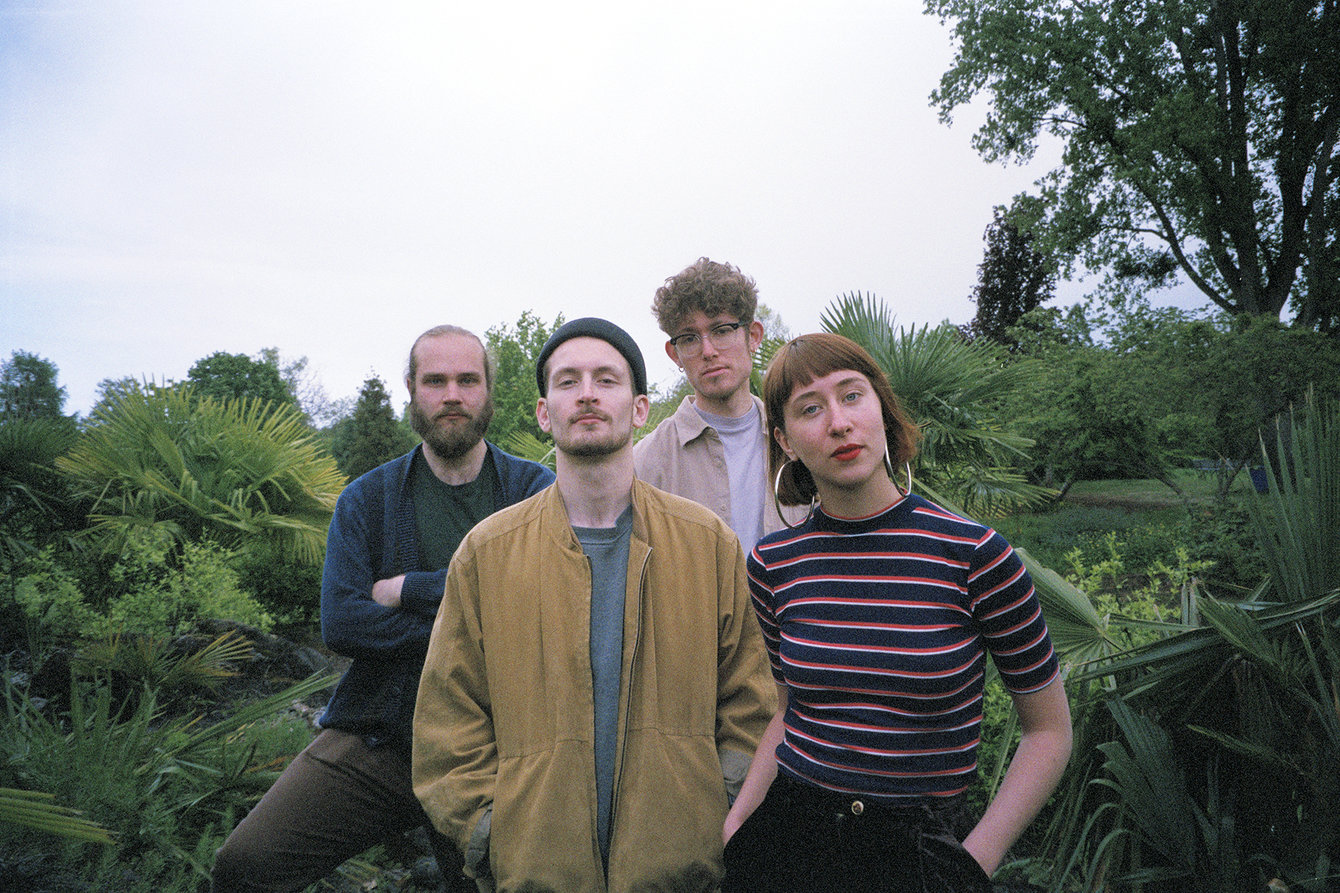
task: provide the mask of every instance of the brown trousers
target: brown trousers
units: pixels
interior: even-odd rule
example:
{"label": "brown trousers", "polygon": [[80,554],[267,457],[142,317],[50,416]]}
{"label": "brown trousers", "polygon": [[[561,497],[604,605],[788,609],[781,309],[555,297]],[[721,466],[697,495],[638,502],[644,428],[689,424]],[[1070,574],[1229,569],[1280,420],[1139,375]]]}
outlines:
{"label": "brown trousers", "polygon": [[329,874],[344,861],[379,843],[422,825],[427,825],[448,890],[474,890],[474,884],[462,876],[460,855],[452,843],[435,832],[412,791],[409,757],[390,747],[369,748],[359,736],[327,728],[293,760],[260,801],[237,826],[217,853],[211,882],[214,893],[237,891],[299,891]]}

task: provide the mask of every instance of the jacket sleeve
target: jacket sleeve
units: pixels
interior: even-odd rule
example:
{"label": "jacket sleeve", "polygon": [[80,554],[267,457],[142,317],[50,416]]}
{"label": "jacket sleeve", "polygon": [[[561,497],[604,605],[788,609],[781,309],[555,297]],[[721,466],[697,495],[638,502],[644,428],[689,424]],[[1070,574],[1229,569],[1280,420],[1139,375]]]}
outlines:
{"label": "jacket sleeve", "polygon": [[434,624],[418,692],[413,725],[412,789],[435,827],[455,842],[462,852],[478,851],[485,841],[475,840],[477,830],[487,831],[497,772],[497,751],[482,642],[477,571],[467,536],[448,570],[444,596],[447,609],[440,611]]}
{"label": "jacket sleeve", "polygon": [[718,547],[719,587],[719,643],[718,658],[717,747],[727,790],[732,799],[738,792],[763,732],[776,710],[776,694],[759,625],[754,613],[747,583],[743,551],[733,536],[725,536]]}
{"label": "jacket sleeve", "polygon": [[431,629],[432,617],[405,610],[378,605],[372,598],[372,585],[382,574],[382,539],[380,523],[383,507],[376,487],[361,479],[345,489],[338,500],[329,530],[322,579],[321,604],[321,625],[323,640],[335,652],[354,658],[373,658],[394,656],[404,651],[424,648]]}
{"label": "jacket sleeve", "polygon": [[411,612],[425,618],[425,622],[430,624],[436,615],[442,598],[447,572],[444,568],[436,571],[407,572],[404,576],[401,592],[401,606],[403,610]]}

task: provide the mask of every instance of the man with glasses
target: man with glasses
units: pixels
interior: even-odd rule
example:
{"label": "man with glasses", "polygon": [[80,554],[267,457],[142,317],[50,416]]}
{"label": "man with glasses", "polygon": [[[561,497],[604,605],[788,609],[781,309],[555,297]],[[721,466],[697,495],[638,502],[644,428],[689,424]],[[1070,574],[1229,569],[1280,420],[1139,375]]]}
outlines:
{"label": "man with glasses", "polygon": [[652,308],[660,328],[667,334],[666,353],[683,370],[693,391],[674,413],[635,446],[635,467],[639,479],[708,507],[731,526],[747,553],[764,533],[780,529],[784,523],[772,499],[766,470],[767,437],[762,401],[749,390],[754,353],[763,339],[763,325],[753,317],[757,306],[757,286],[735,266],[703,258],[666,281],[656,292]]}

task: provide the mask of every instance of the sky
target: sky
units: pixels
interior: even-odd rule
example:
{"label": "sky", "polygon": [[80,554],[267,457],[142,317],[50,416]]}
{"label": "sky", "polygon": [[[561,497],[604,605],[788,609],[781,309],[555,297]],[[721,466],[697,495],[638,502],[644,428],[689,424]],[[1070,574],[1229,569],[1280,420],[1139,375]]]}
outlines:
{"label": "sky", "polygon": [[984,109],[962,109],[950,127],[940,121],[928,98],[952,59],[951,31],[915,3],[884,0],[678,0],[674,2],[351,2],[303,0],[0,2],[0,359],[25,349],[57,364],[69,412],[87,413],[103,378],[181,380],[195,361],[217,351],[249,354],[275,346],[284,362],[303,357],[329,398],[355,397],[365,378],[378,374],[401,406],[405,353],[419,332],[445,321],[483,333],[532,311],[542,319],[601,315],[625,327],[644,348],[651,382],[669,387],[678,377],[649,309],[655,288],[700,256],[733,263],[757,281],[760,297],[794,334],[817,330],[822,310],[841,293],[873,293],[906,325],[967,322],[991,213],[1045,172],[1046,158],[1027,168],[983,163],[970,144]]}

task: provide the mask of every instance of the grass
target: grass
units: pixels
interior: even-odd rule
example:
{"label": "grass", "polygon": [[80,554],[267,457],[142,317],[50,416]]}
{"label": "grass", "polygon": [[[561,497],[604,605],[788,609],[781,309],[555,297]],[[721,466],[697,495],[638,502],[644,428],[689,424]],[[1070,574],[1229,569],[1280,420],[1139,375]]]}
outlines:
{"label": "grass", "polygon": [[[1181,504],[1179,497],[1166,485],[1159,481],[1150,479],[1131,479],[1125,480],[1078,481],[1067,495],[1067,500],[1084,501],[1099,499],[1115,502],[1129,503],[1137,508],[1143,503],[1150,507]],[[1194,503],[1215,500],[1218,483],[1216,475],[1191,469],[1179,469],[1172,471],[1171,478]],[[1249,476],[1244,472],[1236,477],[1229,491],[1231,497],[1241,496],[1251,491]]]}
{"label": "grass", "polygon": [[1061,503],[1044,511],[1014,513],[991,522],[1011,544],[1022,548],[1043,564],[1064,574],[1068,569],[1067,554],[1079,548],[1091,562],[1102,557],[1104,539],[1114,534],[1128,568],[1147,568],[1154,559],[1168,560],[1178,545],[1187,549],[1191,557],[1213,562],[1205,577],[1226,592],[1258,581],[1263,570],[1254,559],[1255,543],[1242,540],[1247,534],[1244,504],[1252,488],[1245,473],[1235,481],[1227,500],[1216,500],[1216,476],[1187,469],[1174,472],[1174,479],[1189,497],[1189,508],[1170,488],[1156,480],[1105,480],[1077,482]]}

